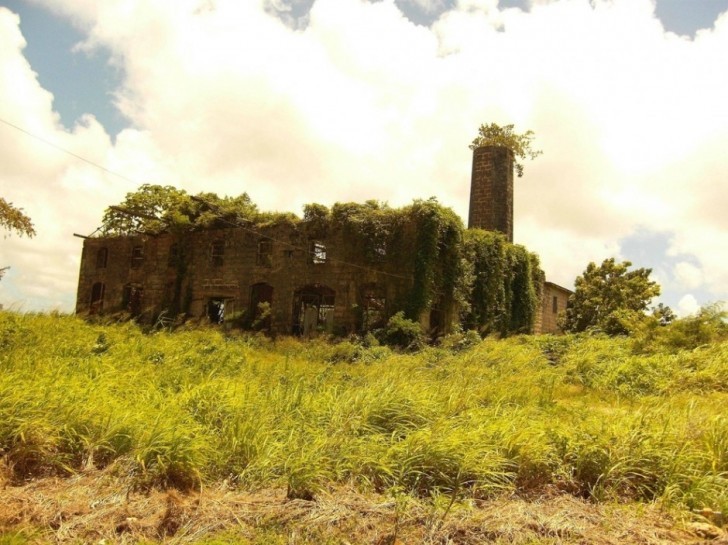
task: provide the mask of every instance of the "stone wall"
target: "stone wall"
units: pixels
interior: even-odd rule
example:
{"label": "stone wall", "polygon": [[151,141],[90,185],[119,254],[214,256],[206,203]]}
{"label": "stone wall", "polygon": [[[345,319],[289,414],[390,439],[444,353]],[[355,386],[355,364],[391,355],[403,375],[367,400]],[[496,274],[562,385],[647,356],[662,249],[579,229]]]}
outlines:
{"label": "stone wall", "polygon": [[493,146],[487,146],[473,150],[470,203],[468,228],[480,228],[486,230],[502,232],[507,236],[509,242],[513,242],[513,168],[514,160],[512,151],[506,148]]}
{"label": "stone wall", "polygon": [[[371,320],[390,315],[389,308],[401,301],[411,287],[411,271],[402,268],[401,261],[383,259],[375,263],[357,254],[341,233],[328,233],[315,237],[292,225],[285,224],[253,230],[242,228],[214,229],[186,234],[182,237],[166,234],[155,236],[91,238],[85,240],[81,263],[76,312],[82,314],[104,312],[128,312],[144,321],[152,321],[164,310],[170,318],[182,313],[188,317],[216,320],[217,316],[210,305],[223,301],[225,321],[236,320],[251,325],[258,317],[258,302],[270,302],[270,315],[261,326],[280,333],[301,333],[306,306],[321,310],[320,320],[313,326],[342,334],[361,330],[365,313]],[[370,323],[370,327],[382,324]]]}
{"label": "stone wall", "polygon": [[542,297],[542,310],[540,320],[537,319],[535,330],[536,333],[553,334],[563,333],[557,323],[558,316],[565,311],[569,296],[574,292],[550,282],[544,282]]}

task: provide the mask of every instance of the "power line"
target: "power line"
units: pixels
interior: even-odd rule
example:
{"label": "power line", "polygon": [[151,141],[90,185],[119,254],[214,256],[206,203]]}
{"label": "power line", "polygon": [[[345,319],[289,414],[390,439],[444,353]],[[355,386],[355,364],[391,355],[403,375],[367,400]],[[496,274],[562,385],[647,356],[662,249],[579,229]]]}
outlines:
{"label": "power line", "polygon": [[0,122],[1,122],[37,140],[57,150],[67,154],[77,159],[87,163],[107,173],[120,178],[136,185],[141,185],[140,182],[131,179],[123,175],[113,171],[97,163],[60,146],[44,138],[22,128],[0,117]]}

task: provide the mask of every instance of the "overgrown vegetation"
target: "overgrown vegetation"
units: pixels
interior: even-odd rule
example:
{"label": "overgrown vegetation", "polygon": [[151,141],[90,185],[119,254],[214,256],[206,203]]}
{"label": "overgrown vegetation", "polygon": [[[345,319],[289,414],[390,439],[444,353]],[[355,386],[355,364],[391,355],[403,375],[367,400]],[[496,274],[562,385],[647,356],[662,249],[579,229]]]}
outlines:
{"label": "overgrown vegetation", "polygon": [[[534,150],[532,147],[532,141],[535,136],[533,131],[529,130],[521,134],[515,132],[513,124],[501,126],[494,123],[484,124],[479,127],[478,134],[469,147],[472,150],[482,147],[489,146],[506,147],[512,151],[516,159],[534,159],[543,153],[541,150]],[[522,177],[524,169],[523,163],[519,161],[515,161],[515,169],[518,177]]]}
{"label": "overgrown vegetation", "polygon": [[445,339],[442,346],[408,354],[353,340],[335,344],[259,337],[225,336],[215,329],[142,334],[135,324],[89,325],[73,316],[0,314],[0,452],[15,481],[48,474],[70,475],[89,468],[112,468],[134,488],[171,487],[187,490],[224,479],[236,488],[283,487],[291,498],[315,499],[322,491],[345,484],[361,489],[427,499],[443,497],[456,502],[514,493],[524,497],[556,492],[594,500],[645,501],[696,508],[728,509],[728,420],[722,409],[728,401],[728,341],[724,321],[703,316],[699,326],[685,320],[629,339],[597,336],[523,337],[479,342],[462,334]]}
{"label": "overgrown vegetation", "polygon": [[[638,322],[648,319],[646,311],[651,300],[660,295],[660,286],[649,278],[652,271],[648,268],[629,269],[633,263],[626,261],[619,263],[613,258],[605,259],[599,267],[593,262],[589,263],[584,273],[575,279],[575,289],[561,322],[562,329],[567,332],[600,331],[610,335],[621,335],[628,334]],[[670,322],[674,317],[669,307],[659,306],[653,313],[653,317],[665,324]]]}
{"label": "overgrown vegetation", "polygon": [[[15,232],[21,236],[25,236],[32,237],[36,234],[34,226],[31,220],[22,210],[0,196],[0,229],[11,232]],[[9,267],[0,267],[0,280],[2,278]]]}
{"label": "overgrown vegetation", "polygon": [[403,311],[405,319],[419,322],[422,312],[432,309],[441,314],[445,331],[451,323],[486,334],[496,332],[502,335],[532,331],[543,278],[536,256],[521,246],[510,244],[502,235],[474,229],[465,230],[461,220],[451,209],[443,206],[434,199],[416,200],[409,206],[394,208],[377,201],[358,203],[336,203],[330,208],[320,204],[305,205],[302,219],[290,214],[261,213],[247,195],[221,198],[210,193],[193,196],[172,187],[146,185],[127,195],[123,205],[110,207],[105,214],[101,231],[105,235],[122,235],[172,233],[175,237],[178,253],[174,304],[170,304],[170,313],[175,316],[182,307],[180,290],[186,270],[185,255],[191,255],[189,234],[193,231],[237,226],[260,233],[268,227],[284,223],[303,240],[326,239],[337,234],[342,235],[347,243],[339,260],[372,270],[380,271],[402,285],[398,300],[387,300],[386,320]]}

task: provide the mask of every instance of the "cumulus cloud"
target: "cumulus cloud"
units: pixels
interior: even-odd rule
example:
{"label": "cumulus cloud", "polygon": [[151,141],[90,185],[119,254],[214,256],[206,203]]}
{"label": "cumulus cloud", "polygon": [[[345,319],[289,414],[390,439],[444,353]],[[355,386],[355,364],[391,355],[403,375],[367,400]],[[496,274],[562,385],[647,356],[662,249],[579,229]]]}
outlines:
{"label": "cumulus cloud", "polygon": [[[727,297],[728,267],[716,249],[728,247],[725,144],[728,140],[728,73],[721,69],[728,44],[728,14],[691,41],[663,31],[650,0],[562,0],[534,3],[530,12],[498,8],[498,0],[463,0],[445,10],[430,28],[413,24],[393,1],[315,0],[304,28],[295,29],[269,10],[270,2],[109,0],[36,0],[82,27],[88,36],[84,48],[106,47],[125,76],[115,102],[133,126],[112,142],[92,117],[68,133],[60,127],[49,93],[41,88],[23,57],[17,18],[2,10],[0,69],[22,87],[0,87],[2,115],[133,180],[179,185],[191,192],[247,193],[264,208],[299,211],[302,203],[378,199],[397,205],[433,195],[466,218],[470,167],[469,144],[480,123],[494,121],[534,130],[544,155],[526,166],[526,174],[516,185],[516,239],[540,254],[549,277],[568,286],[587,264],[619,253],[619,241],[640,227],[673,234],[671,251],[702,264],[702,280],[719,299]],[[40,226],[53,225],[56,234],[37,240],[14,239],[2,249],[17,271],[37,271],[40,265],[25,256],[41,254],[48,268],[64,271],[41,280],[56,293],[73,293],[80,244],[67,238],[72,231],[91,232],[106,205],[120,200],[134,185],[3,130],[0,169],[20,181],[9,197],[25,206]],[[410,0],[424,9],[440,9],[438,0]],[[17,290],[36,281],[30,276],[10,279]],[[689,282],[697,277],[683,265],[680,273]]]}
{"label": "cumulus cloud", "polygon": [[680,300],[678,304],[678,312],[679,316],[683,317],[693,315],[697,313],[700,309],[700,306],[694,296],[690,294],[685,294]]}
{"label": "cumulus cloud", "polygon": [[691,290],[700,287],[703,282],[703,275],[701,269],[690,263],[681,261],[675,265],[675,276],[682,286],[686,289]]}

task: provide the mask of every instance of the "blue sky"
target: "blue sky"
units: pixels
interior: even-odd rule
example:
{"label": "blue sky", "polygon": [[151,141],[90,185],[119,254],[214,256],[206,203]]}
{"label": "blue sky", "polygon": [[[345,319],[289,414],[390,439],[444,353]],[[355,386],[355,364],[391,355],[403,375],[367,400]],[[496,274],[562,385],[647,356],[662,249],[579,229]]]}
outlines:
{"label": "blue sky", "polygon": [[174,14],[162,2],[107,0],[96,5],[76,0],[0,0],[13,15],[5,19],[6,55],[0,59],[15,85],[6,85],[2,119],[104,167],[104,172],[7,126],[0,126],[0,144],[13,152],[0,167],[3,196],[28,210],[42,233],[34,241],[12,237],[3,241],[3,260],[13,267],[0,285],[0,302],[28,309],[72,309],[80,243],[70,234],[93,232],[105,206],[118,201],[139,182],[168,183],[193,191],[210,190],[233,195],[247,190],[261,207],[299,211],[302,203],[375,198],[397,205],[432,194],[465,216],[469,163],[467,145],[479,123],[493,120],[535,130],[545,155],[529,166],[516,192],[516,239],[540,254],[549,279],[568,286],[589,261],[615,256],[653,269],[667,303],[688,313],[701,304],[728,298],[728,268],[715,253],[728,241],[720,210],[728,202],[724,155],[727,134],[725,60],[728,33],[727,0],[561,0],[528,2],[521,0],[402,0],[372,3],[361,0],[261,0],[242,7],[233,2],[184,0]]}

